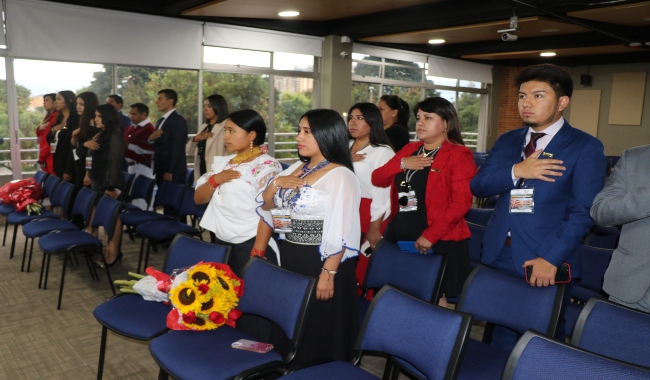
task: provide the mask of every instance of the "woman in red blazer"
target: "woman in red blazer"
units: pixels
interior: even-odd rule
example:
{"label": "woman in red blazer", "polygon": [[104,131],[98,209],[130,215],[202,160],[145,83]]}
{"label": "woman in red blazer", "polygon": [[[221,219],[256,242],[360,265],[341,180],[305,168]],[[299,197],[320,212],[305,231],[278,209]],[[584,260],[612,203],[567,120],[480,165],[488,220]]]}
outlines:
{"label": "woman in red blazer", "polygon": [[470,233],[464,218],[472,204],[472,194],[470,190],[470,182],[477,172],[472,153],[464,144],[461,136],[457,113],[453,105],[445,99],[432,96],[415,105],[414,113],[417,119],[416,132],[420,142],[409,143],[396,154],[388,163],[374,171],[372,175],[372,184],[381,187],[391,187],[391,220],[384,238],[390,241],[415,241],[415,248],[422,253],[426,253],[431,247],[436,252],[447,253],[449,257],[443,283],[443,296],[440,301],[441,306],[446,304],[446,297],[457,297],[470,271],[469,250],[468,241]]}

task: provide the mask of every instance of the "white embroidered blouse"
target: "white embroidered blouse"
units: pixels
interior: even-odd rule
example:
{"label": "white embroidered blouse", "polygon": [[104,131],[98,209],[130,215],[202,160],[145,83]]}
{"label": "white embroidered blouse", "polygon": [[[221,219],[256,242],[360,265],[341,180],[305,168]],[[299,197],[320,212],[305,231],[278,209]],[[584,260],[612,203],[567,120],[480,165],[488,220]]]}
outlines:
{"label": "white embroidered blouse", "polygon": [[[301,187],[298,192],[281,189],[274,195],[274,203],[276,207],[290,210],[293,226],[294,220],[307,221],[322,221],[321,241],[319,243],[319,251],[323,260],[330,256],[341,252],[342,248],[346,248],[342,261],[357,256],[360,243],[360,225],[359,212],[360,196],[359,181],[353,172],[344,167],[338,167],[331,170],[313,184]],[[289,175],[305,163],[298,161],[278,175],[281,176]],[[291,234],[287,234],[287,240],[291,241]],[[257,198],[263,203],[261,195]]]}
{"label": "white embroidered blouse", "polygon": [[[371,221],[374,221],[380,218],[384,220],[388,218],[391,210],[390,187],[383,188],[374,186],[371,181],[372,172],[376,169],[381,167],[389,161],[395,154],[393,150],[387,146],[375,146],[369,145],[355,153],[365,154],[365,158],[361,161],[353,163],[355,173],[359,180],[362,198],[367,198],[372,200],[370,211]],[[354,141],[350,140],[350,148]]]}
{"label": "white embroidered blouse", "polygon": [[279,173],[283,169],[277,160],[266,153],[249,162],[238,164],[228,164],[235,155],[223,156],[215,156],[211,169],[197,180],[196,188],[206,183],[209,177],[224,170],[231,169],[241,173],[241,177],[220,185],[215,191],[200,223],[201,227],[213,232],[220,239],[235,244],[241,243],[250,239],[256,235],[260,217],[264,218],[269,224],[271,220],[270,212],[257,209],[258,204],[256,198],[262,189],[267,185],[268,181]]}

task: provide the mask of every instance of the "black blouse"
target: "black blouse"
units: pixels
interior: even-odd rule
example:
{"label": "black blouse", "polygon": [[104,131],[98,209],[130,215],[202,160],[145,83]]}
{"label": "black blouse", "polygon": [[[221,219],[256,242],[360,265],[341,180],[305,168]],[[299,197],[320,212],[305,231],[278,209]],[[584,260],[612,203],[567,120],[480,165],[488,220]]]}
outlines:
{"label": "black blouse", "polygon": [[408,127],[400,124],[393,124],[392,126],[385,130],[386,134],[394,149],[396,153],[397,152],[410,142],[410,138],[409,131]]}
{"label": "black blouse", "polygon": [[117,128],[111,132],[101,131],[97,140],[100,148],[94,151],[88,149],[88,153],[92,158],[92,164],[91,169],[87,172],[92,183],[92,189],[98,192],[100,196],[107,189],[121,188],[123,184],[122,165],[125,153],[125,142],[120,128]]}

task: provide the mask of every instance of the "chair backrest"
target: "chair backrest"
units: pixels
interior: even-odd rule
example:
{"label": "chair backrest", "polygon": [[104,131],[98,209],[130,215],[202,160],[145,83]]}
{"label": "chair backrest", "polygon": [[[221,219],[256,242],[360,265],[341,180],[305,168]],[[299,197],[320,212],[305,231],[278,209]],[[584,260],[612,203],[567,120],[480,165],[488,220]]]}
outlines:
{"label": "chair backrest", "polygon": [[423,255],[415,253],[403,252],[397,244],[383,239],[376,246],[370,258],[362,286],[363,289],[378,289],[388,284],[424,301],[433,301],[439,299],[440,286],[447,260],[447,253],[436,253]]}
{"label": "chair backrest", "polygon": [[613,249],[605,249],[586,246],[582,246],[580,255],[581,261],[581,272],[582,274],[580,282],[578,282],[573,286],[580,286],[591,290],[598,293],[602,293],[602,288],[604,276],[612,257]]}
{"label": "chair backrest", "polygon": [[499,197],[499,195],[497,195],[487,198],[482,206],[482,208],[490,209],[494,209],[498,201]]}
{"label": "chair backrest", "polygon": [[439,379],[454,379],[458,371],[460,360],[470,333],[472,315],[446,309],[415,298],[390,286],[385,286],[374,298],[362,327],[355,348],[355,362],[359,361],[363,350],[383,352],[410,363],[430,380]]}
{"label": "chair backrest", "polygon": [[38,170],[40,171],[36,171],[33,177],[37,182],[38,184],[42,186],[44,181],[49,175],[50,174],[45,172]]}
{"label": "chair backrest", "polygon": [[585,245],[593,247],[604,248],[609,249],[613,249],[617,248],[620,235],[620,231],[617,229],[599,226],[595,226],[587,235],[585,239]]}
{"label": "chair backrest", "polygon": [[62,180],[59,184],[53,194],[50,198],[50,202],[52,207],[61,207],[64,214],[68,214],[67,213],[69,209],[69,205],[72,195],[74,188],[74,184]]}
{"label": "chair backrest", "polygon": [[229,258],[231,247],[214,244],[189,237],[189,236],[179,234],[174,239],[170,245],[168,253],[163,266],[163,272],[170,274],[175,269],[185,268],[196,264],[199,262],[209,262],[226,263]]}
{"label": "chair backrest", "polygon": [[634,364],[650,367],[650,318],[650,314],[640,311],[628,308],[612,302],[596,298],[591,298],[584,307],[577,320],[571,340],[572,344],[581,348],[603,355]]}
{"label": "chair backrest", "polygon": [[183,196],[183,200],[180,207],[179,215],[184,216],[186,215],[191,216],[202,217],[208,205],[208,203],[200,205],[197,205],[194,200],[195,188],[187,188]]}
{"label": "chair backrest", "polygon": [[191,187],[194,185],[194,173],[195,169],[188,169],[186,176],[186,184]]}
{"label": "chair backrest", "polygon": [[521,333],[529,329],[543,332],[553,337],[557,327],[564,289],[564,285],[558,285],[546,287],[532,287],[522,278],[509,275],[479,264],[472,272],[466,281],[458,303],[456,309],[460,311],[473,314],[475,319],[505,326]]}
{"label": "chair backrest", "polygon": [[494,210],[485,208],[471,208],[465,217],[466,222],[475,224],[479,226],[486,227],[489,220]]}
{"label": "chair backrest", "polygon": [[135,179],[131,187],[131,190],[128,197],[125,199],[129,202],[136,199],[143,199],[147,205],[147,209],[151,201],[155,184],[155,180],[147,177],[143,175],[138,175]]}
{"label": "chair backrest", "polygon": [[281,161],[280,164],[282,168],[282,170],[284,170],[288,169],[291,165],[287,163]]}
{"label": "chair backrest", "polygon": [[97,193],[93,191],[88,188],[83,187],[77,195],[73,205],[72,214],[74,216],[80,216],[83,220],[86,225],[89,220],[92,210]]}
{"label": "chair backrest", "polygon": [[167,181],[163,181],[159,187],[157,191],[156,196],[154,202],[154,207],[165,206],[169,207],[175,211],[177,215],[178,214],[185,190],[187,189],[187,186],[183,184],[174,183]]}
{"label": "chair backrest", "polygon": [[240,299],[238,307],[243,313],[257,315],[272,321],[280,327],[292,344],[292,348],[284,360],[289,360],[293,358],[302,338],[305,314],[315,285],[315,279],[294,273],[269,263],[262,259],[252,257],[243,269],[244,293]]}
{"label": "chair backrest", "polygon": [[482,246],[483,238],[485,233],[486,227],[479,225],[473,223],[467,222],[467,224],[471,234],[469,241],[469,246],[470,264],[473,268],[480,263],[482,252]]}
{"label": "chair backrest", "polygon": [[120,202],[104,194],[97,205],[92,222],[92,227],[103,227],[106,234],[110,239],[113,235],[121,204]]}
{"label": "chair backrest", "polygon": [[502,376],[502,380],[557,379],[573,379],[577,380],[598,379],[650,379],[650,372],[646,369],[631,365],[556,341],[539,333],[532,331],[527,331],[519,340],[510,355]]}
{"label": "chair backrest", "polygon": [[43,199],[52,197],[57,187],[61,181],[62,180],[58,177],[54,175],[50,175],[45,181],[43,185],[43,193],[42,197]]}

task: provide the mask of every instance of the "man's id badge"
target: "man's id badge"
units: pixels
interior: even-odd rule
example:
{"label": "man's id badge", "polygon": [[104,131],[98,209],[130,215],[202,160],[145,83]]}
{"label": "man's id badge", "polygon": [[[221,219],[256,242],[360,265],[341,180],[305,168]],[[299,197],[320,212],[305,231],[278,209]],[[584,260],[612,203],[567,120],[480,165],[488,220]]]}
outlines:
{"label": "man's id badge", "polygon": [[534,213],[534,188],[526,188],[524,189],[515,189],[511,190],[510,197],[510,213]]}
{"label": "man's id badge", "polygon": [[279,233],[288,233],[292,232],[291,225],[290,210],[280,209],[273,209],[269,211],[271,211],[273,222],[274,232]]}

